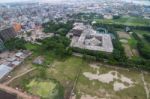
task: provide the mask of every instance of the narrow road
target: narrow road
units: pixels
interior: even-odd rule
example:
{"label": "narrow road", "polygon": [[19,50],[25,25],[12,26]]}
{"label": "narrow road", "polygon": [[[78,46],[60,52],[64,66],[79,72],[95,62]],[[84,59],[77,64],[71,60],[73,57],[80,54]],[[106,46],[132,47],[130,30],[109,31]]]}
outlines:
{"label": "narrow road", "polygon": [[23,98],[24,99],[41,99],[39,97],[33,96],[26,93],[24,93],[12,88],[2,84],[0,84],[0,89],[1,89],[9,93],[15,94],[19,97]]}
{"label": "narrow road", "polygon": [[12,81],[28,73],[36,69],[37,68],[33,68],[28,70],[27,71],[22,73],[22,74],[16,76],[5,82],[2,84],[6,85],[10,84]]}
{"label": "narrow road", "polygon": [[147,83],[146,82],[144,79],[144,75],[142,71],[141,73],[141,78],[143,82],[145,91],[147,96],[147,99],[149,99],[150,98],[149,94],[150,96],[150,94]]}
{"label": "narrow road", "polygon": [[81,70],[80,68],[75,79],[72,90],[71,89],[70,98],[68,99],[72,99],[72,95],[74,92],[75,86],[76,88],[77,82],[78,81],[81,71]]}
{"label": "narrow road", "polygon": [[19,97],[23,98],[24,99],[41,99],[39,97],[30,95],[26,93],[22,92],[11,87],[7,86],[9,84],[16,79],[32,71],[36,69],[37,68],[31,68],[33,69],[29,69],[28,71],[21,73],[21,74],[14,77],[6,82],[5,82],[2,84],[0,84],[0,89],[5,91],[9,93],[15,94]]}

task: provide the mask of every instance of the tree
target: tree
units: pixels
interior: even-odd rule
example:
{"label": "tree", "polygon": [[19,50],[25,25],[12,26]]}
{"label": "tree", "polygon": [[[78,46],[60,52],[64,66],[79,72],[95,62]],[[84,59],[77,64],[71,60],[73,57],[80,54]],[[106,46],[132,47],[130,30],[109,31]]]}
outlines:
{"label": "tree", "polygon": [[42,50],[46,52],[46,51],[50,51],[56,55],[54,56],[58,56],[60,58],[67,57],[65,56],[71,55],[72,52],[70,48],[68,47],[70,43],[70,41],[67,37],[61,36],[55,36],[53,37],[44,39],[42,42],[41,49],[42,47]]}
{"label": "tree", "polygon": [[147,34],[143,34],[143,36],[145,39],[146,40],[150,43],[150,35]]}
{"label": "tree", "polygon": [[26,42],[24,39],[17,38],[13,38],[5,42],[4,43],[5,47],[10,50],[15,50],[18,49],[16,50],[25,49],[27,48],[25,46]]}

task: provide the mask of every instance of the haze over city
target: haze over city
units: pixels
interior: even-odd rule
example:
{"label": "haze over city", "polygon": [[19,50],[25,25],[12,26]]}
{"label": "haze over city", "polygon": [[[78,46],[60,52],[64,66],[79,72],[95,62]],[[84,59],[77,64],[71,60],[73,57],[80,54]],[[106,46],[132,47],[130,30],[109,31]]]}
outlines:
{"label": "haze over city", "polygon": [[150,99],[150,0],[0,0],[0,99]]}

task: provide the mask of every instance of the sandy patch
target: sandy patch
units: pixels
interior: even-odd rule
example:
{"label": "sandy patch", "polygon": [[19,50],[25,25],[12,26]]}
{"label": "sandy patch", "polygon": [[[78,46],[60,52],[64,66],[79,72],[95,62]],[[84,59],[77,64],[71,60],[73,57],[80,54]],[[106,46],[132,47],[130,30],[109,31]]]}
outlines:
{"label": "sandy patch", "polygon": [[94,64],[90,64],[90,67],[94,69],[99,69],[100,67]]}
{"label": "sandy patch", "polygon": [[123,82],[128,83],[130,85],[134,84],[132,83],[134,82],[130,79],[122,75],[121,76],[120,80]]}
{"label": "sandy patch", "polygon": [[[95,74],[88,72],[83,73],[84,76],[88,78],[90,79],[88,80],[96,80],[100,81],[104,83],[109,83],[113,81],[115,80],[113,79],[118,79],[117,72],[115,71],[111,71],[105,74],[99,74],[101,75]],[[113,75],[113,73],[114,73],[114,74]]]}
{"label": "sandy patch", "polygon": [[120,39],[120,42],[125,43],[125,44],[129,42],[125,39]]}
{"label": "sandy patch", "polygon": [[76,99],[76,95],[75,95],[70,98],[72,99]]}
{"label": "sandy patch", "polygon": [[127,44],[122,44],[123,46],[127,57],[131,58],[133,55],[132,51],[129,45]]}
{"label": "sandy patch", "polygon": [[139,56],[139,53],[137,49],[132,49],[132,54],[133,52],[134,56]]}
{"label": "sandy patch", "polygon": [[118,31],[117,33],[120,39],[131,39],[130,35],[126,32],[124,32]]}
{"label": "sandy patch", "polygon": [[[116,71],[110,71],[110,72],[103,74],[95,74],[88,72],[84,72],[83,75],[90,80],[97,80],[103,83],[107,83],[108,84],[112,82],[113,82],[114,91],[118,91],[122,90],[126,88],[132,87],[134,84],[134,83],[130,78],[123,76],[125,75],[120,74]],[[121,81],[122,82],[118,82],[117,80]]]}
{"label": "sandy patch", "polygon": [[95,96],[93,97],[89,95],[82,95],[80,99],[99,99],[99,98]]}
{"label": "sandy patch", "polygon": [[114,91],[118,91],[122,90],[126,88],[129,88],[122,83],[116,82],[114,82],[113,87],[114,87]]}

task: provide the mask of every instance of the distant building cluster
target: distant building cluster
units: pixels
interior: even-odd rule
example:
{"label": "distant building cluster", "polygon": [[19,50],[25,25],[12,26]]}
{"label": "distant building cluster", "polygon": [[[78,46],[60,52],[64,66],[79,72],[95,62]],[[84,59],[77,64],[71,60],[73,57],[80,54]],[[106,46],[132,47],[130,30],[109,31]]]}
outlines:
{"label": "distant building cluster", "polygon": [[77,48],[92,50],[97,51],[101,51],[110,53],[113,52],[113,47],[112,42],[111,35],[106,33],[105,34],[94,30],[90,25],[85,25],[82,23],[76,23],[75,22],[74,27],[68,34],[67,37],[71,38],[72,40],[71,45],[69,46],[74,47],[79,47]]}
{"label": "distant building cluster", "polygon": [[27,51],[20,51],[16,52],[5,52],[0,54],[0,80],[10,72],[16,67],[21,64],[24,60],[26,58],[31,55],[31,52]]}
{"label": "distant building cluster", "polygon": [[16,37],[17,33],[13,27],[8,27],[4,29],[0,29],[0,52],[4,50],[5,49],[4,42],[12,38]]}
{"label": "distant building cluster", "polygon": [[38,29],[34,30],[33,29],[25,33],[20,33],[22,34],[17,35],[17,37],[22,38],[23,38],[27,41],[34,43],[37,43],[37,40],[41,40],[47,38],[47,37],[51,37],[55,34],[53,33],[44,33],[42,28],[36,28]]}
{"label": "distant building cluster", "polygon": [[127,15],[132,16],[139,16],[150,19],[150,7],[148,6],[141,5],[137,5],[131,2],[131,3],[124,2],[121,0],[102,0],[100,1],[96,0],[92,1],[90,0],[86,2],[82,1],[83,0],[78,0],[78,2],[74,1],[76,2],[71,1],[63,2],[58,4],[44,3],[33,3],[27,4],[29,3],[19,4],[0,4],[0,29],[3,29],[7,27],[12,26],[14,27],[16,32],[22,31],[26,31],[30,29],[34,29],[39,26],[43,23],[45,23],[51,20],[55,20],[56,21],[61,20],[61,22],[67,22],[65,21],[70,20],[72,19],[68,16],[78,13],[96,13],[101,15],[105,18],[108,19],[112,19],[113,17],[114,16],[119,15],[123,16]]}
{"label": "distant building cluster", "polygon": [[14,38],[17,34],[14,29],[13,27],[11,27],[4,29],[0,30],[0,39],[3,39],[1,40],[6,41],[10,39],[10,38]]}

